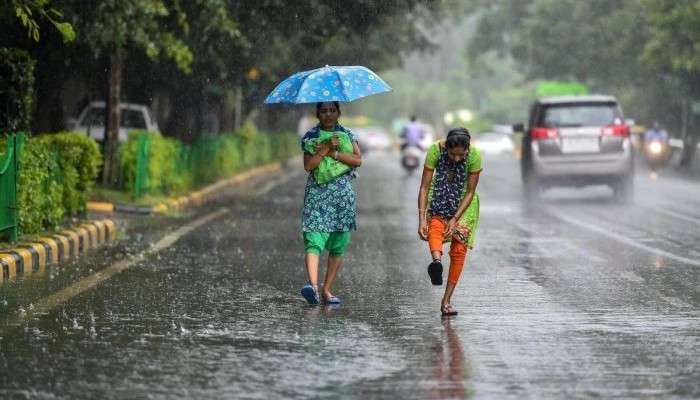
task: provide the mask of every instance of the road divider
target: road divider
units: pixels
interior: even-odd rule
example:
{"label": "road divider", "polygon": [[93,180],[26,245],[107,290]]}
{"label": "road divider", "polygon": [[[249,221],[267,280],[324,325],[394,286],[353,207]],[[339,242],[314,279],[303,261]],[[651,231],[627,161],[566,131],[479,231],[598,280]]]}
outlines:
{"label": "road divider", "polygon": [[61,263],[115,239],[117,235],[117,226],[113,221],[107,219],[90,221],[71,229],[66,229],[55,234],[18,242],[14,247],[8,249],[0,250],[0,283],[45,270],[46,266]]}

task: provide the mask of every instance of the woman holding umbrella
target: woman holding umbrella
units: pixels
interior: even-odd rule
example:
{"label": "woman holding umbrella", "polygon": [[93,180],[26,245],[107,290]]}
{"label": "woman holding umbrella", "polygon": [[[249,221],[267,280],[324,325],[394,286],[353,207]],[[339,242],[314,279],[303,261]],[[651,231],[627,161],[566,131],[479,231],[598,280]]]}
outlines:
{"label": "woman holding umbrella", "polygon": [[[319,124],[307,132],[302,139],[302,149],[304,153],[304,168],[309,174],[306,185],[302,218],[302,227],[305,250],[305,259],[308,281],[301,291],[302,296],[311,304],[318,304],[321,300],[329,304],[340,304],[340,299],[332,294],[331,290],[337,274],[342,264],[342,259],[350,240],[351,231],[356,229],[355,216],[355,194],[352,187],[353,169],[359,167],[362,161],[361,153],[355,137],[351,131],[338,124],[340,113],[339,102],[317,102],[316,115],[319,120]],[[319,183],[317,177],[312,172],[317,169],[326,156],[351,168],[329,182]],[[327,249],[329,253],[326,273],[320,298],[318,290],[318,268],[321,254]],[[341,134],[346,134],[352,146],[352,152],[339,151]],[[318,140],[324,132],[334,132],[333,136],[328,140],[319,142],[315,147],[309,146],[310,142]]]}
{"label": "woman holding umbrella", "polygon": [[[320,68],[296,73],[277,85],[265,100],[266,104],[282,103],[293,104],[316,103],[316,115],[320,123],[307,132],[302,139],[302,150],[304,154],[304,168],[309,174],[306,184],[302,217],[302,228],[308,284],[302,288],[301,294],[311,304],[319,304],[321,300],[330,304],[340,304],[340,299],[332,294],[332,286],[342,263],[342,257],[349,243],[351,231],[356,230],[355,215],[355,195],[352,187],[353,171],[363,163],[356,137],[352,132],[338,124],[340,113],[339,102],[348,102],[391,90],[390,86],[371,70],[362,66],[327,66]],[[327,270],[320,296],[318,284],[318,268],[320,256],[325,250],[329,251]]]}

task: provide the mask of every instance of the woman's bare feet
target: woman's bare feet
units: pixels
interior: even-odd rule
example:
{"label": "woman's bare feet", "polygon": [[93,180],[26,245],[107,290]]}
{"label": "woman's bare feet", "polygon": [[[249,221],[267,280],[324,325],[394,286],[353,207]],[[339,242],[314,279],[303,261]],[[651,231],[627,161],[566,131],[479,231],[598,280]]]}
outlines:
{"label": "woman's bare feet", "polygon": [[448,303],[441,305],[441,312],[442,316],[454,316],[458,314],[458,312],[454,309],[452,305]]}
{"label": "woman's bare feet", "polygon": [[339,298],[333,295],[328,291],[324,291],[322,295],[323,299],[326,304],[340,304],[341,302]]}

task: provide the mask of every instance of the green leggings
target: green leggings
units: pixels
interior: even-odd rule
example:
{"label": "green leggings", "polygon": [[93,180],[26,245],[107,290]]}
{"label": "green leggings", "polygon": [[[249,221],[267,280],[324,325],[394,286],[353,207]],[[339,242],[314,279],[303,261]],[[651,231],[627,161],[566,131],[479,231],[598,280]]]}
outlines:
{"label": "green leggings", "polygon": [[335,256],[342,256],[345,252],[350,241],[351,236],[350,232],[304,232],[303,235],[304,240],[305,252],[308,253],[319,255],[325,250],[329,251],[330,255]]}

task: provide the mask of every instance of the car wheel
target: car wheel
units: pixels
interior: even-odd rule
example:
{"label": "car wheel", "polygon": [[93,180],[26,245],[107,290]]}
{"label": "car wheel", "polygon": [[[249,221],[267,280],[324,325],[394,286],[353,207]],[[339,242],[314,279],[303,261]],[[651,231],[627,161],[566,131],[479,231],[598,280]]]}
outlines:
{"label": "car wheel", "polygon": [[618,202],[626,204],[627,203],[631,203],[634,199],[634,182],[632,176],[625,176],[620,178],[615,182],[613,186],[614,196]]}

